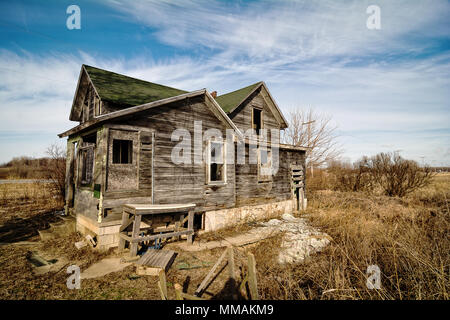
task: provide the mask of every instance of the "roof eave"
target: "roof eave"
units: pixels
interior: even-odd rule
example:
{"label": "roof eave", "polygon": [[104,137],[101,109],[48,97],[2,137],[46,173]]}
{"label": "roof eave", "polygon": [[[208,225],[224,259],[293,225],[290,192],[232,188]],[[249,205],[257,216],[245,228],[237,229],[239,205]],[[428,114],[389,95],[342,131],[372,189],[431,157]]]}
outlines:
{"label": "roof eave", "polygon": [[265,82],[262,82],[262,84],[267,92],[274,105],[279,113],[280,117],[281,117],[282,121],[280,124],[281,129],[285,129],[288,128],[288,123],[281,110],[277,104],[275,100],[268,89],[267,84],[266,86]]}
{"label": "roof eave", "polygon": [[66,137],[80,132],[109,120],[118,118],[124,116],[130,115],[134,113],[144,111],[156,107],[169,103],[196,96],[207,93],[206,89],[199,90],[160,100],[136,106],[116,111],[96,117],[93,119],[85,122],[62,133],[57,135],[61,138]]}

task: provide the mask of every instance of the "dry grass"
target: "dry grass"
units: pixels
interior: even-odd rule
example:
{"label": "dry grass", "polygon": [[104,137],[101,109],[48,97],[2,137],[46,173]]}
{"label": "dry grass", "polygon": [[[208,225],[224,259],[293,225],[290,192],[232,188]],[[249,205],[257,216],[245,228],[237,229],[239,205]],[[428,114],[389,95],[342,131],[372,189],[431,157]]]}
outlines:
{"label": "dry grass", "polygon": [[[450,182],[450,175],[439,175],[434,178],[433,184],[402,199],[383,196],[370,196],[360,193],[325,191],[317,191],[309,193],[309,208],[307,214],[314,225],[330,235],[333,239],[332,243],[322,252],[313,256],[310,260],[302,264],[282,267],[275,263],[278,246],[275,242],[260,246],[260,253],[257,260],[261,290],[265,299],[448,299],[449,282],[450,242],[448,235],[450,224],[449,214]],[[366,272],[368,265],[378,265],[381,270],[382,290],[369,290],[366,285],[367,276]]]}
{"label": "dry grass", "polygon": [[[328,234],[334,239],[325,250],[301,264],[282,266],[276,262],[282,235],[236,250],[236,268],[243,276],[246,272],[246,251],[252,251],[256,256],[260,297],[264,299],[448,299],[450,251],[449,222],[450,175],[437,175],[431,185],[403,198],[396,198],[358,193],[322,190],[308,192],[309,208],[306,213],[312,224]],[[133,267],[96,279],[83,280],[81,290],[68,290],[66,286],[66,267],[71,264],[78,264],[83,270],[107,255],[112,256],[113,252],[101,253],[85,248],[79,251],[74,248],[73,243],[81,239],[80,235],[71,234],[56,240],[26,245],[0,245],[0,299],[160,299],[155,277],[140,277],[135,275]],[[52,190],[44,184],[0,185],[2,237],[6,225],[36,229],[39,225],[38,221],[49,223],[49,211],[62,208],[62,203],[52,196]],[[177,264],[184,261],[190,261],[195,264],[202,261],[212,265],[225,249],[218,248],[210,251],[191,253],[181,252],[168,274],[169,297],[174,298],[173,283],[181,283],[187,292],[192,293],[208,271],[209,267],[178,271]],[[54,258],[65,257],[69,263],[59,271],[39,276],[33,275],[31,265],[27,258],[30,252],[36,250]],[[229,291],[225,289],[227,272],[222,272],[207,291],[205,297],[217,299],[228,297]],[[367,265],[378,264],[382,273],[382,290],[370,290],[366,288]],[[243,225],[236,230],[224,230],[219,233],[201,235],[200,240],[214,240],[245,231],[251,226]],[[37,240],[32,235],[28,240]]]}

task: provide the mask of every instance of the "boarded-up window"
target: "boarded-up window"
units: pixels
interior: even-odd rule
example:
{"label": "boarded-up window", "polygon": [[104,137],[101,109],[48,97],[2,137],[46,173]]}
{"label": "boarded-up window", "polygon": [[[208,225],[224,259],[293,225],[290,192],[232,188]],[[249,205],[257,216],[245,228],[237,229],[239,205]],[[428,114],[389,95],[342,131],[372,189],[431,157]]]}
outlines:
{"label": "boarded-up window", "polygon": [[116,164],[131,164],[132,162],[132,141],[130,140],[122,140],[114,139],[113,142],[113,163]]}
{"label": "boarded-up window", "polygon": [[208,169],[208,183],[222,182],[226,182],[225,171],[225,157],[224,142],[215,142],[211,141],[209,146]]}

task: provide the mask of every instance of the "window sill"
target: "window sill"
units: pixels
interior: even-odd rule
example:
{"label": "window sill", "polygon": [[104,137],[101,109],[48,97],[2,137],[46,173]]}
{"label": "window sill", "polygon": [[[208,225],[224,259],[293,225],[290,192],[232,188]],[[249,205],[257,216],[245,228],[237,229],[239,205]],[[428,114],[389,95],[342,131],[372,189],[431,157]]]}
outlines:
{"label": "window sill", "polygon": [[205,185],[210,186],[224,186],[228,184],[226,182],[222,182],[218,181],[219,182],[210,182]]}

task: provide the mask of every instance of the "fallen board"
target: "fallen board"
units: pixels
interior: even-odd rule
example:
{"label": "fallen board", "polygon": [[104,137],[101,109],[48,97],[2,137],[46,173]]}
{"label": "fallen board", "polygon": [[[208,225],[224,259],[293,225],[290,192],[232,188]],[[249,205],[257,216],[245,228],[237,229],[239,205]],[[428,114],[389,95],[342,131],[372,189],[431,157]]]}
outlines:
{"label": "fallen board", "polygon": [[176,256],[176,252],[169,250],[162,250],[148,249],[148,251],[135,263],[142,266],[158,268],[162,269],[167,272],[174,260]]}

